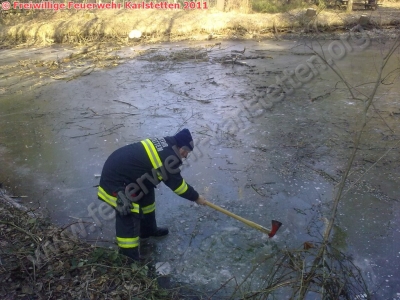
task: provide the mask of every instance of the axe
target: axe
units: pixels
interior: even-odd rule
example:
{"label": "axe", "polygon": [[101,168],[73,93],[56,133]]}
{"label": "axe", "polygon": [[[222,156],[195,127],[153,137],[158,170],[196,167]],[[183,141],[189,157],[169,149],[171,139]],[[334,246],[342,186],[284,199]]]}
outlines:
{"label": "axe", "polygon": [[276,233],[281,226],[282,224],[281,222],[274,220],[272,220],[272,225],[271,230],[268,229],[258,224],[243,218],[229,211],[224,209],[219,206],[214,204],[207,201],[205,201],[205,205],[206,205],[216,210],[225,214],[242,222],[249,226],[254,228],[266,234],[268,234],[269,238],[272,238]]}

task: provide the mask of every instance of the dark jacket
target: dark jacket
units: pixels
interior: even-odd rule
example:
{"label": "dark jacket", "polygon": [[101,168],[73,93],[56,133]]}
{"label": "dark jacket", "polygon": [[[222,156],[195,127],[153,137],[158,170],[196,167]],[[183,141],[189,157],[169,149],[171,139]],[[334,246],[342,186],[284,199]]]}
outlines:
{"label": "dark jacket", "polygon": [[107,194],[115,197],[118,191],[125,191],[126,186],[135,186],[130,188],[132,197],[136,197],[136,200],[140,200],[140,195],[147,194],[149,189],[154,189],[161,179],[170,189],[183,198],[193,201],[197,200],[199,196],[198,192],[181,177],[179,166],[183,163],[177,151],[176,141],[174,137],[165,137],[163,138],[154,138],[131,144],[118,149],[111,154],[104,164],[100,180],[100,186]]}

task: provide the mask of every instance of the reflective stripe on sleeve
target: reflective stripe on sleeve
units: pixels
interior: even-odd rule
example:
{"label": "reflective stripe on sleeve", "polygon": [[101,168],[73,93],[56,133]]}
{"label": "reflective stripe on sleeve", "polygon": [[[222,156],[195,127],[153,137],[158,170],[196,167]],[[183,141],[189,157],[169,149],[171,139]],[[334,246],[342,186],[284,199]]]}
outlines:
{"label": "reflective stripe on sleeve", "polygon": [[173,191],[177,194],[180,195],[186,192],[188,188],[188,186],[186,182],[184,181],[186,180],[182,180],[182,184],[175,190]]}
{"label": "reflective stripe on sleeve", "polygon": [[118,247],[123,248],[134,248],[139,246],[139,237],[131,238],[126,238],[116,237],[117,241]]}

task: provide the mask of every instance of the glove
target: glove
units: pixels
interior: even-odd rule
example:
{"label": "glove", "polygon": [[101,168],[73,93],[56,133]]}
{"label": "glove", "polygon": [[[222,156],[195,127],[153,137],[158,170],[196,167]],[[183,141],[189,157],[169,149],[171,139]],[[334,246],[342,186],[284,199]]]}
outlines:
{"label": "glove", "polygon": [[125,216],[131,213],[132,205],[130,201],[125,195],[122,191],[119,191],[117,195],[117,199],[116,204],[117,204],[116,208],[115,208],[120,215]]}

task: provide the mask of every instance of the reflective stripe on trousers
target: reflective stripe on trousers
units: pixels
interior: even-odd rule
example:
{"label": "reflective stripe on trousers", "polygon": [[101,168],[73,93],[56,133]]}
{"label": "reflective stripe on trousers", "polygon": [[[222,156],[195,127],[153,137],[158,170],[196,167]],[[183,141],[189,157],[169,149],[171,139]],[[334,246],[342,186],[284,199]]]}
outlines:
{"label": "reflective stripe on trousers", "polygon": [[155,201],[154,203],[145,207],[142,207],[142,210],[143,214],[148,214],[154,211],[155,211]]}
{"label": "reflective stripe on trousers", "polygon": [[139,246],[139,237],[128,238],[116,237],[117,241],[118,247],[123,248],[134,248]]}

